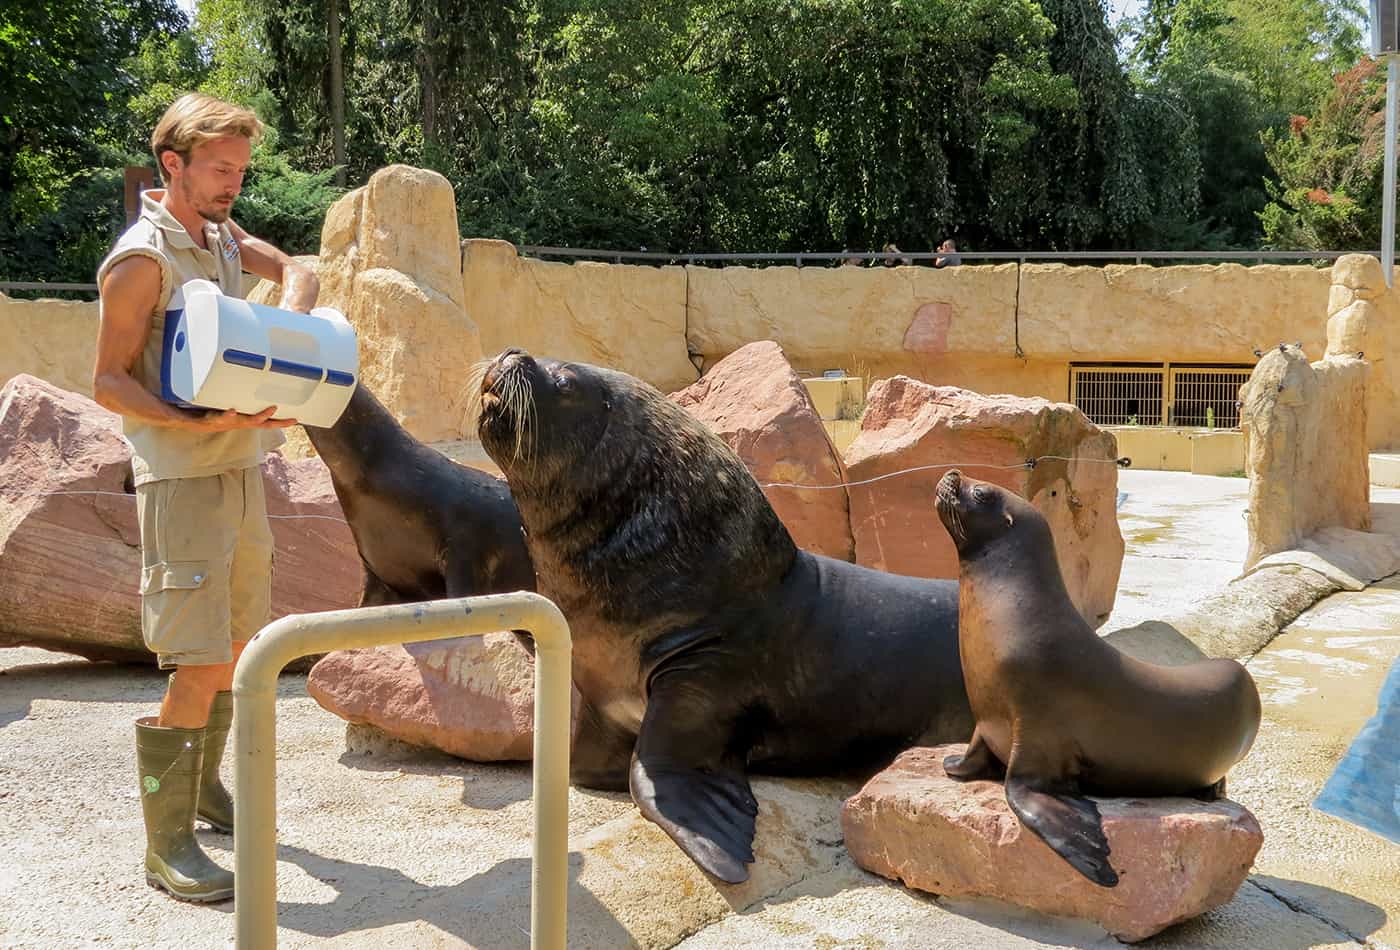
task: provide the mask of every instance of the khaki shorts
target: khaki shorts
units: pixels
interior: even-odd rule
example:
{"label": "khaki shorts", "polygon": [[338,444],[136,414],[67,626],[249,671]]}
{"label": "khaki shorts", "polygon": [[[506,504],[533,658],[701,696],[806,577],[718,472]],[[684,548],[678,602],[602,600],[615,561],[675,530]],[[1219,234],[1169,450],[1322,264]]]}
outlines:
{"label": "khaki shorts", "polygon": [[160,668],[231,663],[233,640],[246,641],[270,621],[273,539],[268,522],[260,467],[249,467],[211,476],[165,479],[136,486],[137,509],[143,555],[141,583],[143,636],[147,647],[157,654]]}

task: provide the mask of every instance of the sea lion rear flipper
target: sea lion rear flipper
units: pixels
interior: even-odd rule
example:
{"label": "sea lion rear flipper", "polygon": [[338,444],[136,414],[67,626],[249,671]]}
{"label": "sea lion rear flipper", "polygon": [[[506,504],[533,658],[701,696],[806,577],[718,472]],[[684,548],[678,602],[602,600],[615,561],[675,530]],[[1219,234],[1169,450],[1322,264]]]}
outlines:
{"label": "sea lion rear flipper", "polygon": [[1202,788],[1193,793],[1193,797],[1201,801],[1210,802],[1226,798],[1227,796],[1226,783],[1226,777],[1222,776],[1216,783]]}
{"label": "sea lion rear flipper", "polygon": [[1014,765],[1005,785],[1008,804],[1024,825],[1036,834],[1080,873],[1101,886],[1112,887],[1118,883],[1118,875],[1109,863],[1110,849],[1102,827],[1101,816],[1095,803],[1089,799],[1039,790],[1023,779],[1014,777]]}
{"label": "sea lion rear flipper", "polygon": [[995,756],[978,731],[974,729],[973,735],[963,754],[946,756],[943,761],[945,773],[954,780],[965,781],[980,779],[1000,779],[1004,773],[1004,766]]}
{"label": "sea lion rear flipper", "polygon": [[748,880],[747,864],[755,860],[752,849],[757,808],[741,758],[728,751],[732,733],[703,691],[668,688],[671,684],[682,685],[678,674],[654,676],[630,771],[630,793],[644,816],[659,825],[693,861],[708,873],[730,884]]}

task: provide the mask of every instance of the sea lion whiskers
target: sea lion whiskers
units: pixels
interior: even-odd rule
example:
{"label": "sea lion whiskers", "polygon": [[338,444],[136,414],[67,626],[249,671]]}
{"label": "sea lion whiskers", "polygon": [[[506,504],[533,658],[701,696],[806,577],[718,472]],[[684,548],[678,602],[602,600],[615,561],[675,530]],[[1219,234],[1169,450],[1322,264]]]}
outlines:
{"label": "sea lion whiskers", "polygon": [[958,506],[956,490],[945,480],[940,480],[936,495],[936,507],[947,515],[948,529],[956,544],[960,545],[966,542],[967,536]]}
{"label": "sea lion whiskers", "polygon": [[482,359],[473,364],[468,373],[466,384],[467,396],[464,413],[464,426],[469,429],[474,428],[481,415],[485,391],[483,387],[485,376],[494,361],[490,359]]}

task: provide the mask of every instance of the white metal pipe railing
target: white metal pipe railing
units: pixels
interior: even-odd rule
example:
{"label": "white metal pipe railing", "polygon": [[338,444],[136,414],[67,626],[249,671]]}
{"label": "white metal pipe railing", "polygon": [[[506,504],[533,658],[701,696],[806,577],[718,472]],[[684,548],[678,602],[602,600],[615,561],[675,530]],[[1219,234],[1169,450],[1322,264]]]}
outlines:
{"label": "white metal pipe railing", "polygon": [[503,594],[285,616],[263,628],[250,642],[238,662],[233,682],[235,745],[235,895],[236,945],[245,950],[264,950],[277,944],[275,706],[277,677],[286,664],[302,656],[334,650],[450,638],[504,630],[529,630],[536,644],[533,796],[535,813],[531,894],[531,947],[535,950],[562,950],[565,944],[567,899],[567,812],[571,703],[571,645],[569,629],[563,615],[551,601],[533,592]]}

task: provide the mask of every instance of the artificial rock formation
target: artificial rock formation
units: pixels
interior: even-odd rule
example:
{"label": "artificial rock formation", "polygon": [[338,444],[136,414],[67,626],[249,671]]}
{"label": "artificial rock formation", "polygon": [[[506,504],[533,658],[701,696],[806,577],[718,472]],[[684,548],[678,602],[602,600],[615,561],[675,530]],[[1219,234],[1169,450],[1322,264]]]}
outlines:
{"label": "artificial rock formation", "polygon": [[1400,434],[1396,430],[1393,413],[1400,404],[1400,356],[1392,356],[1393,348],[1400,343],[1400,300],[1385,284],[1383,270],[1378,260],[1370,255],[1357,254],[1342,256],[1333,264],[1327,310],[1325,359],[1348,358],[1363,359],[1370,364],[1366,387],[1367,419],[1365,429],[1367,445],[1371,450],[1400,447]]}
{"label": "artificial rock formation", "polygon": [[[141,636],[139,582],[142,561],[128,445],[120,434],[120,418],[87,398],[22,374],[0,388],[0,646],[32,645],[91,658],[155,662]],[[291,463],[273,454],[262,471],[276,545],[273,578],[273,615],[350,607],[357,601],[361,577],[358,556],[323,464],[316,460]]]}
{"label": "artificial rock formation", "polygon": [[690,349],[702,359],[706,370],[751,340],[770,339],[780,343],[793,365],[807,376],[838,367],[854,372],[862,365],[878,376],[918,372],[921,367],[938,364],[942,357],[996,356],[1012,352],[1015,344],[1017,273],[1015,264],[935,269],[924,266],[858,268],[809,266],[731,267],[688,266],[687,338]]}
{"label": "artificial rock formation", "polygon": [[[392,164],[377,171],[364,186],[345,195],[328,210],[323,228],[320,257],[313,263],[321,283],[318,305],[337,307],[352,323],[359,339],[360,377],[412,435],[425,442],[461,439],[469,431],[467,377],[482,355],[478,327],[465,309],[454,196],[450,183],[440,173]],[[248,299],[275,306],[281,294],[280,286],[266,283],[255,288]]]}
{"label": "artificial rock formation", "polygon": [[1161,267],[1149,265],[1111,264],[1101,267],[1047,263],[1022,266],[1017,321],[1018,344],[1026,359],[1074,361],[1158,360],[1249,363],[1254,350],[1276,343],[1281,332],[1319,353],[1324,333],[1316,318],[1328,300],[1329,280],[1325,270],[1287,265],[1243,265],[1235,263]]}
{"label": "artificial rock formation", "polygon": [[[671,397],[718,434],[738,454],[758,482],[797,545],[809,551],[849,561],[855,557],[842,464],[804,386],[787,361],[780,346],[772,341],[748,344],[718,363],[699,381]],[[796,489],[773,484],[832,487]]]}
{"label": "artificial rock formation", "polygon": [[1137,941],[1230,901],[1246,877],[1264,840],[1259,824],[1246,809],[1226,799],[1208,803],[1188,798],[1096,799],[1120,883],[1108,889],[1087,880],[1022,824],[1006,803],[1003,783],[991,781],[959,782],[948,778],[942,767],[943,757],[964,751],[963,744],[909,749],[844,804],[842,822],[846,846],[860,867],[913,888],[947,897],[990,897],[1049,914],[1092,920],[1123,941]]}
{"label": "artificial rock formation", "polygon": [[530,760],[533,753],[534,662],[531,656],[509,631],[479,636],[334,652],[317,661],[308,678],[307,691],[323,707],[351,723],[372,725],[392,738],[417,746],[434,748],[472,761]]}
{"label": "artificial rock formation", "polygon": [[29,300],[13,299],[0,292],[0,326],[3,330],[5,345],[0,348],[0,386],[16,375],[26,374],[42,379],[64,390],[90,395],[92,390],[92,372],[96,349],[99,309],[98,302],[49,299]]}
{"label": "artificial rock formation", "polygon": [[1251,482],[1247,515],[1250,543],[1245,565],[1246,571],[1268,555],[1298,548],[1306,538],[1329,526],[1365,531],[1370,527],[1366,384],[1370,367],[1364,360],[1338,355],[1312,364],[1296,346],[1280,345],[1262,357],[1241,392],[1241,428],[1247,433],[1246,472]]}
{"label": "artificial rock formation", "polygon": [[692,383],[699,375],[686,349],[687,281],[681,267],[620,267],[598,262],[561,263],[520,258],[514,246],[504,241],[472,239],[463,243],[463,277],[467,311],[480,326],[482,351],[489,357],[513,345],[537,356],[588,363],[627,372],[667,393]]}
{"label": "artificial rock formation", "polygon": [[[1055,540],[1057,555],[1068,593],[1090,625],[1097,628],[1112,611],[1125,546],[1116,516],[1117,477],[1115,437],[1094,425],[1074,406],[1033,397],[989,396],[950,387],[931,386],[903,376],[877,382],[870,391],[860,433],[844,454],[857,563],[899,574],[949,578],[958,577],[958,555],[932,504],[937,482],[953,466],[974,478],[992,482],[1027,498],[1047,519]],[[1039,460],[1032,469],[1024,465],[1032,458]]]}

